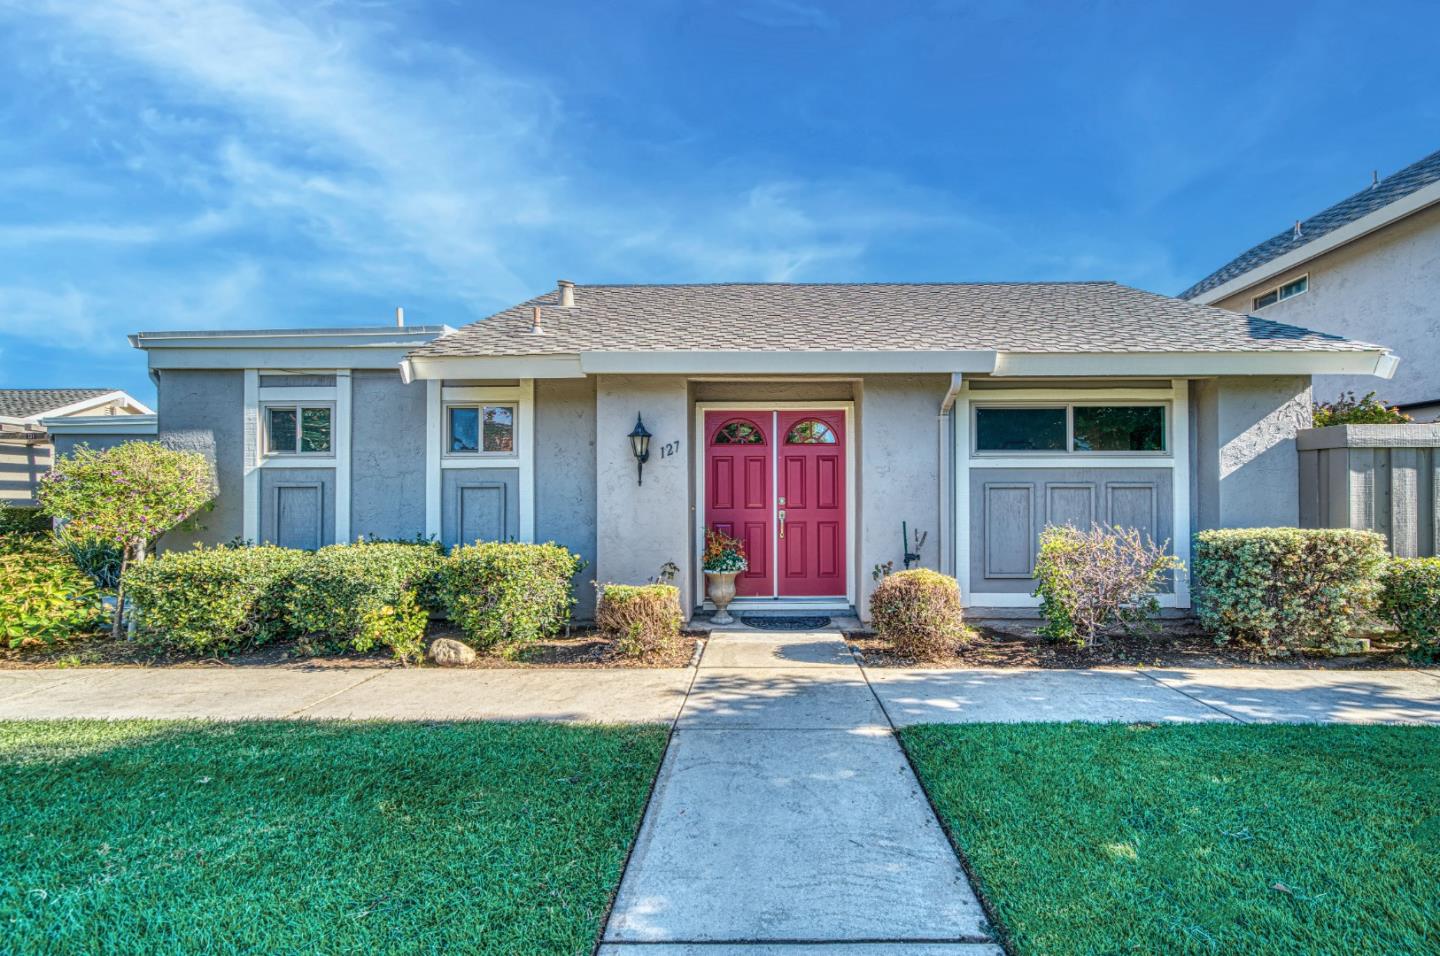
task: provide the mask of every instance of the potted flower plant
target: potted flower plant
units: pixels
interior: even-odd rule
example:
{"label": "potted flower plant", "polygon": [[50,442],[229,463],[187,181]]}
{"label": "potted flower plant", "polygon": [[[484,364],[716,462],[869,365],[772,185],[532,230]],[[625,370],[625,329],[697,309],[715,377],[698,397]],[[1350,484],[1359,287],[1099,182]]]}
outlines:
{"label": "potted flower plant", "polygon": [[735,620],[726,609],[735,596],[735,577],[748,569],[744,546],[738,539],[714,530],[707,530],[703,566],[707,581],[707,595],[717,609],[712,621],[717,624],[731,624]]}

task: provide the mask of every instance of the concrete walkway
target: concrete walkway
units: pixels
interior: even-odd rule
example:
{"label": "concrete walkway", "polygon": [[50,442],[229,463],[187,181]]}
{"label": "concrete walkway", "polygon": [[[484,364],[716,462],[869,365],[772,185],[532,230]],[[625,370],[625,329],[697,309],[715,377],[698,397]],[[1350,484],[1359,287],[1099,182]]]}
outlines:
{"label": "concrete walkway", "polygon": [[681,954],[824,954],[830,956],[999,954],[968,881],[897,742],[879,702],[837,632],[778,634],[738,631],[713,633],[680,716],[600,948],[602,956],[677,956]]}

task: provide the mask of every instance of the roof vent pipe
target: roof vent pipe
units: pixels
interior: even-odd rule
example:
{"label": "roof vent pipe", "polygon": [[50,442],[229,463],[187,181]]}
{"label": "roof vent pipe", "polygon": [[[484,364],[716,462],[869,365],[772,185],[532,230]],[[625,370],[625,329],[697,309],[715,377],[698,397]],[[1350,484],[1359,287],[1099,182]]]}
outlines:
{"label": "roof vent pipe", "polygon": [[542,324],[542,314],[540,306],[535,306],[533,309],[530,333],[536,335],[540,335],[544,334]]}
{"label": "roof vent pipe", "polygon": [[562,279],[557,282],[559,293],[559,303],[561,307],[567,308],[571,308],[575,306],[574,292],[575,284],[571,281]]}
{"label": "roof vent pipe", "polygon": [[1296,220],[1293,229],[1293,234],[1292,238],[1297,239],[1302,238],[1302,229],[1300,220]]}
{"label": "roof vent pipe", "polygon": [[404,311],[403,307],[396,307],[396,327],[404,327],[405,323],[404,318]]}

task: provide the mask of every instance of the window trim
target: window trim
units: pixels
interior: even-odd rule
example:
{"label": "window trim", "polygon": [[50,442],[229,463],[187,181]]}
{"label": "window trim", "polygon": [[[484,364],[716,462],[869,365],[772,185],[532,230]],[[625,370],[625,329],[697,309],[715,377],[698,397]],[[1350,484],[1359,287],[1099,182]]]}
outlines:
{"label": "window trim", "polygon": [[[1309,291],[1309,276],[1308,272],[1267,288],[1264,292],[1252,297],[1252,311],[1258,311],[1302,295]],[[1304,288],[1286,295],[1281,294],[1285,287],[1304,282]],[[1273,301],[1261,305],[1259,301],[1273,294],[1277,298]]]}
{"label": "window trim", "polygon": [[[1172,399],[1105,399],[1012,401],[986,401],[971,399],[970,406],[970,454],[972,458],[1062,459],[1067,461],[1081,459],[1138,458],[1168,459],[1172,457],[1173,403]],[[1074,412],[1076,408],[1121,407],[1159,407],[1162,411],[1162,448],[1158,450],[1076,450],[1075,445]],[[979,413],[987,409],[1063,409],[1065,413],[1066,447],[1062,450],[984,450],[979,447]]]}
{"label": "window trim", "polygon": [[[320,461],[330,461],[336,459],[337,425],[337,403],[332,400],[321,401],[304,399],[290,400],[272,400],[260,402],[259,441],[260,456],[262,460],[281,459],[302,459]],[[303,427],[303,410],[323,409],[329,412],[329,448],[324,451],[301,451],[301,438]],[[296,447],[294,451],[276,450],[271,447],[271,410],[294,410],[296,418]]]}
{"label": "window trim", "polygon": [[[499,399],[493,400],[481,399],[443,400],[441,412],[441,426],[442,458],[467,460],[480,459],[496,459],[507,460],[519,458],[522,439],[520,425],[520,403],[518,399]],[[484,415],[483,409],[487,407],[505,407],[511,410],[512,446],[511,451],[487,451],[483,450],[484,438]],[[452,410],[472,408],[480,410],[480,432],[477,436],[482,447],[474,451],[451,451],[452,440],[451,423]]]}

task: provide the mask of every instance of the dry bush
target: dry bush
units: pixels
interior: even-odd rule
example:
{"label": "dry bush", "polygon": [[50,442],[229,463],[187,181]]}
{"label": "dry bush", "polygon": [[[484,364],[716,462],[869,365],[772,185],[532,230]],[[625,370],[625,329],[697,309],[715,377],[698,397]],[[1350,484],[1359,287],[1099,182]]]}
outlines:
{"label": "dry bush", "polygon": [[951,655],[965,637],[958,582],[953,578],[928,569],[914,569],[884,576],[871,596],[870,606],[873,623],[880,637],[899,655],[919,659],[941,659]]}

